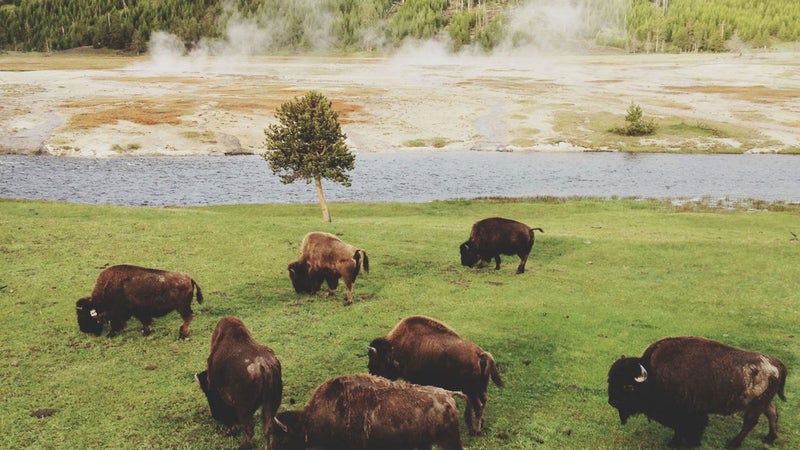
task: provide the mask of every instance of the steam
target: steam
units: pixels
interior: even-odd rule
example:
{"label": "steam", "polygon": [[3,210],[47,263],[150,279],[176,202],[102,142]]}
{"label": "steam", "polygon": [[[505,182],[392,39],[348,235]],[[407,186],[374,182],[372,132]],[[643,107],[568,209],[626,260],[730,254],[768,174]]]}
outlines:
{"label": "steam", "polygon": [[[392,51],[395,64],[425,65],[436,64],[473,64],[488,57],[529,56],[580,51],[585,43],[601,33],[612,35],[624,35],[622,23],[628,0],[528,0],[520,5],[506,11],[507,21],[504,25],[505,39],[489,53],[477,46],[465,47],[453,54],[447,33],[441,33],[438,39],[427,41],[406,41],[398,49],[390,48],[384,32],[378,28],[360,30],[361,47],[370,50]],[[204,39],[189,48],[177,36],[163,32],[154,32],[148,45],[151,61],[140,68],[167,72],[198,71],[224,72],[232,68],[231,62],[250,56],[263,55],[285,50],[291,44],[298,44],[313,51],[324,51],[330,49],[335,41],[333,37],[334,15],[331,9],[331,2],[316,0],[283,1],[279,13],[272,17],[245,18],[236,10],[233,1],[226,4],[226,17],[220,25],[225,28],[221,39]],[[298,21],[290,21],[289,17],[302,17],[298,31]],[[303,42],[292,42],[299,37]]]}

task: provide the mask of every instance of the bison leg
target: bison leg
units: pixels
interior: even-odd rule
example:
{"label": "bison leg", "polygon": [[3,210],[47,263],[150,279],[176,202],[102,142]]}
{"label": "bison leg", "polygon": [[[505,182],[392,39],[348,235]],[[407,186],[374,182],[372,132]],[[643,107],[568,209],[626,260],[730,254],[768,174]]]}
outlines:
{"label": "bison leg", "polygon": [[127,320],[123,319],[114,319],[109,322],[110,326],[110,330],[107,336],[110,338],[116,336],[121,331],[125,329],[127,324]]}
{"label": "bison leg", "polygon": [[696,447],[700,446],[703,433],[708,422],[708,414],[695,414],[687,413],[685,416],[680,418],[678,423],[674,427],[675,431],[674,435],[669,444],[670,447],[683,447],[684,445],[690,447]]}
{"label": "bison leg", "polygon": [[[753,429],[757,423],[760,415],[759,408],[756,408],[752,405],[743,412],[743,425],[741,430],[728,444],[728,448],[738,448],[749,433]],[[772,433],[772,425],[770,422],[770,433]]]}
{"label": "bison leg", "polygon": [[152,317],[138,317],[137,315],[137,319],[141,322],[143,326],[143,331],[142,329],[143,336],[149,336],[152,332],[150,326],[152,323]]}
{"label": "bison leg", "polygon": [[499,254],[495,256],[494,255],[495,265],[495,270],[499,270],[501,261]]}
{"label": "bison leg", "polygon": [[328,295],[334,295],[339,283],[339,276],[335,274],[330,274],[325,276],[325,279],[328,286]]}
{"label": "bison leg", "polygon": [[189,332],[189,328],[193,318],[193,314],[191,313],[183,317],[182,315],[183,321],[179,329],[179,339],[184,340],[188,339]]}
{"label": "bison leg", "polygon": [[243,428],[244,434],[242,442],[239,447],[239,450],[247,450],[251,448],[252,444],[252,440],[254,433],[254,424],[252,416],[244,420]]}
{"label": "bison leg", "polygon": [[520,259],[520,262],[517,269],[517,274],[521,274],[524,273],[526,264],[529,254],[521,254],[519,255]]}
{"label": "bison leg", "polygon": [[769,434],[762,439],[766,443],[771,444],[777,439],[778,423],[778,413],[777,408],[774,403],[771,403],[764,414],[768,418],[769,428]]}
{"label": "bison leg", "polygon": [[179,329],[179,339],[184,340],[188,339],[189,332],[189,328],[193,318],[193,312],[189,303],[191,300],[191,296],[185,304],[186,305],[179,308],[178,311],[181,316],[183,320],[181,325]]}
{"label": "bison leg", "polygon": [[482,417],[485,402],[483,402],[480,398],[470,394],[467,399],[465,411],[465,422],[471,435],[475,436],[480,435],[482,429],[483,421]]}

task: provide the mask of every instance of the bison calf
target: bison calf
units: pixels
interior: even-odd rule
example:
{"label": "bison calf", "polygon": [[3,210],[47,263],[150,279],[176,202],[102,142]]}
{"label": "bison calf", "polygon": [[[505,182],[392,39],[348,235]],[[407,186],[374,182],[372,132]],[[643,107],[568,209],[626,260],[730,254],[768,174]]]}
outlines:
{"label": "bison calf", "polygon": [[457,405],[453,397],[454,393],[437,388],[390,381],[384,378],[363,374],[357,374],[330,379],[318,387],[303,410],[282,412],[276,418],[277,427],[273,427],[273,443],[276,449],[295,449],[318,448],[350,450],[378,450],[429,449],[435,444],[446,450],[462,450],[459,430]]}
{"label": "bison calf", "polygon": [[492,355],[473,343],[460,337],[457,333],[445,325],[433,319],[423,316],[411,316],[400,321],[386,337],[377,338],[372,341],[368,349],[368,369],[370,373],[394,380],[401,377],[413,383],[436,386],[450,390],[463,392],[467,398],[467,406],[465,412],[465,421],[472,434],[479,434],[482,428],[484,407],[487,401],[487,388],[490,377],[498,387],[503,385],[499,372]]}
{"label": "bison calf", "polygon": [[785,401],[784,388],[787,372],[783,363],[774,357],[738,349],[707,339],[695,337],[679,337],[660,340],[648,346],[640,358],[621,358],[611,366],[608,376],[608,403],[617,409],[622,425],[626,423],[629,416],[640,413],[674,430],[671,446],[699,446],[710,413],[725,415],[742,412],[744,420],[742,429],[728,444],[737,448],[757,423],[760,415],[764,413],[769,423],[769,433],[764,440],[770,443],[777,438],[778,412],[773,400],[776,394]]}
{"label": "bison calf", "polygon": [[116,265],[103,270],[98,277],[91,296],[76,301],[77,320],[81,331],[100,336],[104,323],[111,323],[108,337],[112,337],[125,328],[128,319],[134,315],[143,325],[143,334],[148,336],[151,332],[150,326],[154,317],[161,317],[174,310],[181,315],[183,322],[179,330],[179,338],[184,339],[188,338],[189,327],[193,317],[191,302],[196,289],[197,302],[202,304],[203,298],[201,289],[192,278],[185,274],[128,265]]}
{"label": "bison calf", "polygon": [[472,267],[477,263],[481,266],[492,259],[495,259],[495,270],[500,268],[500,255],[519,255],[520,261],[517,270],[518,274],[524,273],[527,260],[535,241],[534,230],[543,232],[542,228],[531,228],[522,223],[508,219],[496,217],[481,220],[475,223],[472,228],[469,239],[460,245],[461,265]]}
{"label": "bison calf", "polygon": [[298,260],[289,264],[288,268],[291,281],[296,292],[312,294],[319,290],[323,281],[327,282],[329,295],[333,295],[337,287],[340,277],[344,281],[347,291],[345,304],[349,306],[352,302],[354,283],[363,263],[364,272],[369,272],[369,262],[366,252],[342,241],[337,237],[331,234],[322,232],[310,232],[302,239],[300,254]]}
{"label": "bison calf", "polygon": [[218,323],[211,337],[211,350],[207,362],[207,370],[195,375],[195,377],[206,396],[213,418],[232,428],[237,425],[244,425],[244,435],[240,449],[250,448],[254,433],[253,413],[260,407],[263,431],[265,439],[265,450],[268,446],[269,431],[282,398],[281,364],[271,349],[255,341],[242,321],[234,317],[224,317]]}

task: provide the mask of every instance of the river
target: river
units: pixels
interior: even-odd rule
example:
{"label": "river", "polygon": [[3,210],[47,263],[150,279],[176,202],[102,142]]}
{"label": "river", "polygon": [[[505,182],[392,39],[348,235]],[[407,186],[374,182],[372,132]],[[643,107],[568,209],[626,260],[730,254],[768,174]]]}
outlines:
{"label": "river", "polygon": [[[331,202],[419,202],[486,197],[626,197],[701,200],[744,200],[751,199],[800,203],[800,156],[784,155],[628,154],[624,153],[534,153],[459,151],[436,152],[423,151],[357,153],[351,188],[323,181],[326,197]],[[143,206],[194,206],[226,204],[283,203],[313,203],[317,201],[313,186],[300,181],[284,186],[260,156],[130,157],[94,159],[41,156],[0,155],[0,198],[53,200],[77,203]]]}

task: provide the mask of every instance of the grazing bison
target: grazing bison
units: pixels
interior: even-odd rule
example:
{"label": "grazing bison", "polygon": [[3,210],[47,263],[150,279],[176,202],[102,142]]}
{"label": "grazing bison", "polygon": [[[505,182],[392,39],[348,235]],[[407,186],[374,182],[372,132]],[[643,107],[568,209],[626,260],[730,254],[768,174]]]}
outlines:
{"label": "grazing bison", "polygon": [[250,448],[254,433],[253,413],[260,407],[266,450],[269,446],[269,431],[282,398],[281,364],[271,349],[255,341],[242,321],[234,317],[223,317],[218,323],[211,337],[211,348],[206,370],[194,376],[206,396],[213,418],[232,428],[238,425],[244,425],[244,435],[240,449]]}
{"label": "grazing bison", "polygon": [[200,286],[189,276],[178,272],[171,272],[128,265],[116,265],[103,270],[98,277],[91,296],[76,301],[77,320],[81,331],[100,336],[104,323],[109,322],[111,327],[107,337],[112,337],[125,328],[128,319],[134,315],[143,325],[143,334],[148,336],[151,332],[150,326],[154,317],[161,317],[176,309],[183,319],[179,332],[180,339],[187,339],[193,315],[191,303],[196,288],[197,303],[202,303],[203,297]]}
{"label": "grazing bison", "polygon": [[513,220],[496,217],[481,220],[475,223],[472,228],[469,239],[460,245],[461,265],[472,267],[477,263],[481,266],[493,258],[495,262],[495,270],[500,268],[500,255],[519,255],[520,261],[517,270],[518,274],[524,273],[527,260],[535,241],[534,230],[544,233],[541,228],[531,228],[524,224]]}
{"label": "grazing bison", "polygon": [[323,281],[327,282],[329,295],[333,295],[338,285],[339,278],[342,278],[347,289],[346,300],[345,304],[349,306],[352,302],[354,283],[363,263],[364,272],[369,272],[369,262],[366,252],[342,241],[337,237],[331,234],[322,232],[310,232],[303,239],[298,260],[289,264],[288,268],[291,281],[296,292],[312,294],[319,290]]}
{"label": "grazing bison", "polygon": [[277,426],[273,427],[273,443],[276,449],[294,449],[318,448],[345,450],[376,450],[431,449],[434,444],[445,450],[462,450],[459,429],[457,404],[452,396],[460,394],[429,386],[422,386],[389,380],[365,374],[357,374],[330,379],[318,387],[303,410],[281,412],[276,419]]}
{"label": "grazing bison", "polygon": [[482,428],[484,407],[487,401],[487,388],[490,377],[498,387],[503,385],[499,372],[492,355],[473,343],[460,337],[457,333],[445,325],[425,316],[412,316],[401,320],[387,336],[374,339],[370,344],[368,350],[368,369],[370,373],[394,380],[401,377],[413,383],[436,386],[450,390],[463,392],[467,398],[467,406],[465,410],[465,421],[471,433],[475,435],[479,434]]}
{"label": "grazing bison", "polygon": [[769,433],[764,440],[769,443],[776,439],[778,415],[773,399],[776,393],[785,401],[784,386],[787,373],[784,364],[777,359],[763,354],[741,350],[707,339],[695,337],[677,337],[660,340],[650,345],[640,358],[621,358],[611,366],[608,376],[608,403],[618,410],[621,423],[625,424],[629,416],[640,413],[674,430],[670,446],[699,446],[710,413],[727,415],[742,411],[744,418],[742,430],[728,444],[737,448],[756,424],[762,413],[768,418]]}

